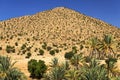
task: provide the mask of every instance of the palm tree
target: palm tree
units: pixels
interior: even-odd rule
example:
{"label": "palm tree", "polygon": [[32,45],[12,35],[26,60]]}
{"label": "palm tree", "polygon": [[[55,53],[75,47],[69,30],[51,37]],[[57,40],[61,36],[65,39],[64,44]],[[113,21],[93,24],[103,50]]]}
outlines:
{"label": "palm tree", "polygon": [[58,58],[54,57],[56,58],[53,58],[51,63],[51,67],[57,67],[59,65]]}
{"label": "palm tree", "polygon": [[14,67],[13,67],[16,62],[12,63],[10,57],[8,57],[0,56],[0,80],[26,80],[25,75],[20,71],[18,70],[20,69],[18,69]]}
{"label": "palm tree", "polygon": [[78,70],[80,66],[80,61],[82,63],[84,60],[84,58],[82,54],[74,54],[74,55],[71,59],[70,61],[72,65],[76,67],[77,71]]}
{"label": "palm tree", "polygon": [[109,58],[105,60],[106,64],[107,71],[109,78],[116,75],[114,73],[116,68],[115,65],[116,61],[117,63],[117,59],[115,58],[109,57],[111,58]]}
{"label": "palm tree", "polygon": [[45,80],[60,80],[65,79],[65,75],[64,77],[66,71],[64,67],[65,66],[58,66],[54,68],[47,73],[45,75]]}
{"label": "palm tree", "polygon": [[61,67],[62,65],[65,70],[69,70],[70,68],[69,62],[67,61],[64,62],[66,63],[62,63],[61,65]]}
{"label": "palm tree", "polygon": [[65,75],[65,76],[67,79],[68,80],[78,80],[78,79],[80,75],[80,71],[75,69],[70,69],[72,70],[67,71]]}
{"label": "palm tree", "polygon": [[90,53],[90,57],[99,58],[100,56],[99,52],[98,47],[99,40],[98,39],[94,37],[95,38],[90,39],[90,51],[91,49]]}
{"label": "palm tree", "polygon": [[69,71],[70,66],[69,68],[69,63],[66,61],[65,63],[59,64],[58,60],[59,59],[56,58],[52,59],[51,65],[52,63],[51,68],[51,70],[47,72],[44,76],[44,79],[47,80],[60,80],[65,79],[65,74],[68,69]]}
{"label": "palm tree", "polygon": [[103,55],[107,57],[111,56],[115,56],[115,53],[114,48],[116,48],[116,43],[117,42],[113,41],[113,39],[111,35],[105,35],[103,40],[102,40],[100,44],[98,44],[99,48],[100,52],[101,50],[101,53],[105,54]]}
{"label": "palm tree", "polygon": [[97,59],[92,59],[89,64],[90,65],[86,65],[82,67],[80,71],[81,71],[82,74],[81,75],[79,78],[79,80],[109,80],[107,74],[106,70],[103,66],[99,65],[97,61],[95,60]]}

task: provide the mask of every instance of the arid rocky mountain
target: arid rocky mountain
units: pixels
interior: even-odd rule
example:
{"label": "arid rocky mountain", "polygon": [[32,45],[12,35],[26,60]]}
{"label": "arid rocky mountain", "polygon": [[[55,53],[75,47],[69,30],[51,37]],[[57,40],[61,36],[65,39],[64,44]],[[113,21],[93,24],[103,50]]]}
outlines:
{"label": "arid rocky mountain", "polygon": [[87,40],[91,37],[96,37],[100,38],[105,34],[113,34],[116,39],[120,40],[120,29],[104,22],[100,20],[87,16],[73,10],[66,8],[62,7],[58,7],[56,8],[38,13],[34,15],[30,15],[16,18],[13,18],[5,21],[1,21],[0,24],[0,41],[1,47],[2,45],[5,50],[6,45],[14,45],[16,41],[20,45],[21,45],[26,42],[34,44],[40,44],[44,42],[48,43],[57,44],[62,44],[71,45],[80,44],[81,42],[82,41]]}
{"label": "arid rocky mountain", "polygon": [[[87,16],[73,10],[66,8],[62,7],[58,7],[56,8],[38,13],[34,15],[30,15],[16,18],[13,18],[5,21],[1,21],[0,24],[0,55],[9,56],[12,58],[12,62],[17,62],[15,65],[15,67],[19,68],[22,72],[24,72],[28,79],[26,80],[34,80],[30,78],[30,74],[28,71],[28,61],[32,59],[39,60],[44,60],[47,66],[50,66],[51,62],[51,58],[52,59],[55,57],[59,59],[61,63],[65,61],[65,55],[67,52],[71,52],[72,48],[76,49],[72,51],[78,51],[75,53],[84,53],[85,55],[89,55],[91,47],[90,49],[90,46],[88,44],[89,39],[92,37],[96,37],[100,39],[106,34],[112,34],[115,40],[120,41],[120,34],[120,29],[116,27],[106,23],[100,20]],[[120,49],[119,49],[115,51],[119,53],[120,53]],[[119,46],[120,44],[120,42],[119,41]],[[118,63],[119,65],[120,63],[120,62]]]}

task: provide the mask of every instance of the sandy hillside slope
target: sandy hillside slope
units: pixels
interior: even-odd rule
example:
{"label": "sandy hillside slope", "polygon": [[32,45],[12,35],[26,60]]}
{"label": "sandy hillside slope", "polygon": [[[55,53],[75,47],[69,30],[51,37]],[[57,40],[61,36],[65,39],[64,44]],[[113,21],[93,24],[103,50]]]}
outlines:
{"label": "sandy hillside slope", "polygon": [[[37,60],[41,59],[45,61],[48,66],[52,58],[56,57],[59,58],[60,62],[64,61],[65,60],[64,57],[65,52],[69,51],[73,48],[72,47],[76,46],[79,53],[81,52],[86,54],[89,53],[89,47],[87,43],[88,40],[92,37],[96,37],[100,39],[106,34],[112,34],[115,41],[120,41],[120,29],[105,22],[98,19],[93,18],[89,16],[87,16],[79,12],[63,7],[59,7],[52,9],[37,13],[33,15],[29,15],[15,18],[12,18],[8,20],[2,21],[0,23],[0,47],[2,48],[0,51],[0,55],[6,55],[11,56],[12,60],[17,62],[15,66],[22,70],[28,77],[29,75],[27,68],[27,62],[31,59],[37,59]],[[52,57],[49,53],[49,50],[43,48],[45,48],[46,47],[51,47],[51,50],[60,51],[53,56]],[[8,46],[13,49],[16,50],[7,54],[6,49]],[[39,55],[38,56],[40,49],[44,50],[44,54],[43,56]],[[32,55],[28,60],[26,57],[27,53],[31,53]],[[83,50],[80,50],[80,45],[83,45]],[[117,52],[120,53],[120,50]],[[120,62],[117,64],[120,65]]]}

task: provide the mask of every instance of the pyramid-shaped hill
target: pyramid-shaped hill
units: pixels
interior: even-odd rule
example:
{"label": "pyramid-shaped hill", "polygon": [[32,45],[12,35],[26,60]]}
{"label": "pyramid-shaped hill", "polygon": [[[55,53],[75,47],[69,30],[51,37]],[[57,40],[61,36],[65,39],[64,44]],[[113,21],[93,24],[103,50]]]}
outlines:
{"label": "pyramid-shaped hill", "polygon": [[68,45],[74,44],[78,44],[82,41],[87,40],[92,37],[96,37],[100,38],[105,34],[112,34],[116,40],[120,40],[120,29],[102,21],[88,16],[82,14],[73,10],[66,8],[62,7],[58,7],[56,8],[38,13],[33,15],[31,15],[15,18],[10,19],[5,21],[1,21],[0,24],[0,32],[1,42],[4,41],[4,43],[8,44],[8,43],[12,44],[20,39],[22,41],[19,43],[25,42],[30,40],[32,43],[36,43],[40,42],[40,43],[44,42],[58,44],[70,44]]}

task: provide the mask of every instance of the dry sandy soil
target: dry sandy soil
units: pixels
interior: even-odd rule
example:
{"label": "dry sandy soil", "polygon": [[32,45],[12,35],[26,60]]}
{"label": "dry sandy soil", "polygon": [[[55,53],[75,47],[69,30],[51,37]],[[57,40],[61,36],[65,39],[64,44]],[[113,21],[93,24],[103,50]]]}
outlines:
{"label": "dry sandy soil", "polygon": [[[65,61],[64,56],[64,54],[59,53],[54,56],[48,55],[50,54],[45,54],[42,56],[33,56],[28,59],[25,58],[25,56],[23,56],[15,54],[1,54],[3,55],[7,56],[6,55],[11,57],[12,62],[15,62],[16,60],[16,64],[14,66],[21,70],[24,74],[25,72],[26,77],[27,75],[28,80],[33,80],[29,78],[30,74],[28,71],[27,66],[28,62],[30,59],[43,60],[45,61],[45,64],[49,66],[51,61],[54,57],[57,57],[59,59],[60,63],[64,62]],[[63,53],[63,52],[62,51],[62,53]]]}

